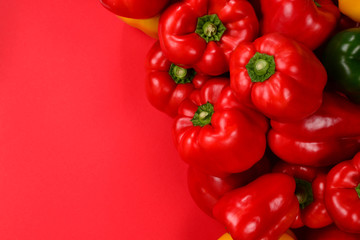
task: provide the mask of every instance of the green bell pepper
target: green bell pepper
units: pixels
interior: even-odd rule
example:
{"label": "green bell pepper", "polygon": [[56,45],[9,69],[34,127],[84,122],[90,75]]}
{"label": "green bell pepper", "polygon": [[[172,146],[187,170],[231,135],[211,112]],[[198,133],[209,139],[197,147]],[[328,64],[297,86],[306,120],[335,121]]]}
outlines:
{"label": "green bell pepper", "polygon": [[335,35],[329,42],[325,49],[323,62],[328,74],[329,79],[329,83],[336,87],[337,90],[347,95],[350,99],[356,103],[360,103],[360,28],[350,28]]}

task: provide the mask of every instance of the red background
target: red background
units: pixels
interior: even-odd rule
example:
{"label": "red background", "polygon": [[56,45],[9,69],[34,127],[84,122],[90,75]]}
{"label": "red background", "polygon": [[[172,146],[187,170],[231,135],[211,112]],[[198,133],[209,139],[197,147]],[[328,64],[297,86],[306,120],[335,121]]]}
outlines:
{"label": "red background", "polygon": [[216,239],[225,231],[222,226],[201,212],[192,201],[188,193],[186,183],[186,164],[180,160],[171,140],[172,120],[150,106],[145,97],[143,61],[147,51],[154,41],[136,30],[124,24],[102,7],[98,1],[45,0],[20,0],[10,1],[0,0],[0,240],[110,239],[205,240]]}

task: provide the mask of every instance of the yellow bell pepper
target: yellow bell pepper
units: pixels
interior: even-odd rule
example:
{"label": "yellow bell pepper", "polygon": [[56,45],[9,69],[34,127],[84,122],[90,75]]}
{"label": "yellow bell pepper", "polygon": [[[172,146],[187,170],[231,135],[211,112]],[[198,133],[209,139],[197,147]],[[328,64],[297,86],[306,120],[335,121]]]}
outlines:
{"label": "yellow bell pepper", "polygon": [[233,240],[231,236],[229,235],[231,234],[226,233],[225,234],[221,236],[218,240]]}
{"label": "yellow bell pepper", "polygon": [[129,25],[138,29],[142,31],[146,34],[153,38],[158,39],[158,27],[160,15],[158,15],[156,16],[151,18],[145,19],[137,19],[127,18],[119,16],[118,17],[123,21]]}
{"label": "yellow bell pepper", "polygon": [[356,22],[360,22],[360,0],[338,0],[339,8],[342,13],[350,18]]}
{"label": "yellow bell pepper", "polygon": [[[296,240],[296,238],[294,234],[289,230],[287,232],[282,235],[279,239],[280,240]],[[219,240],[233,240],[231,236],[229,236],[231,235],[227,233],[225,234],[218,239]]]}

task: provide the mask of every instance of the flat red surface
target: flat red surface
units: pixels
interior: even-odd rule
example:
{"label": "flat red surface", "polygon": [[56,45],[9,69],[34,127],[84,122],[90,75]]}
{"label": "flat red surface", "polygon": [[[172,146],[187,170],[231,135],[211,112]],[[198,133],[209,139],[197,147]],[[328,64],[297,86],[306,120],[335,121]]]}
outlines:
{"label": "flat red surface", "polygon": [[172,142],[171,133],[172,120],[151,107],[145,98],[143,61],[147,51],[154,41],[119,21],[114,15],[102,8],[98,1],[42,0],[24,0],[4,1],[0,2],[0,240],[60,240],[85,239],[108,240],[112,239],[157,240],[215,240],[225,231],[222,226],[201,212],[190,198],[186,184],[186,164],[180,160]]}

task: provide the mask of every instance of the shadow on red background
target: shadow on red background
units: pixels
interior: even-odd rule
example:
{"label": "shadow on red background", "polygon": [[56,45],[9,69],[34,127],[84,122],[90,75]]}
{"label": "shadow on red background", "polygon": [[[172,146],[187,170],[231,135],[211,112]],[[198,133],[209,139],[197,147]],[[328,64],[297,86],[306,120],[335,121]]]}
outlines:
{"label": "shadow on red background", "polygon": [[64,1],[17,0],[0,2],[0,240],[110,239],[161,240],[169,239],[174,240],[217,239],[224,230],[220,225],[201,212],[192,201],[186,188],[186,164],[180,160],[171,140],[171,119],[151,107],[145,98],[143,60],[153,40],[119,21],[114,15],[102,8],[97,1]]}

